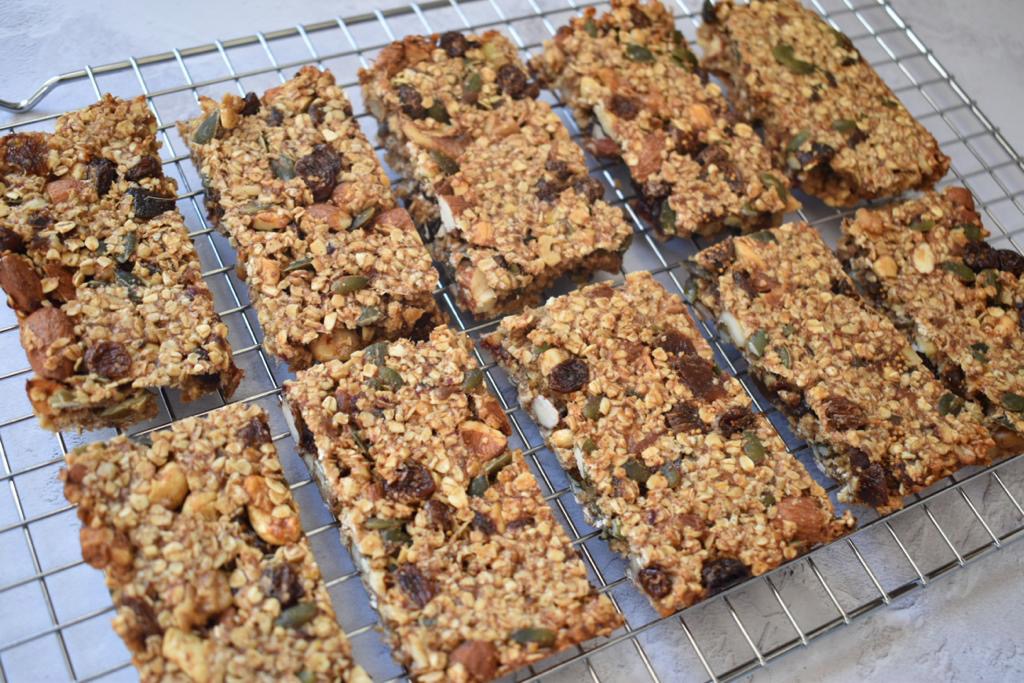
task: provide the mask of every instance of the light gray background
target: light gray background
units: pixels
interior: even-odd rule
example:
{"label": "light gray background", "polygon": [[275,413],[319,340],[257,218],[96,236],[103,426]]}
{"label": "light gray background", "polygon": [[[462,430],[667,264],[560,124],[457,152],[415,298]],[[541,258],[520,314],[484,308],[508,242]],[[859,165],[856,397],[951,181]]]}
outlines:
{"label": "light gray background", "polygon": [[[1024,680],[1024,544],[1018,544],[988,557],[851,625],[775,662],[753,677],[764,681],[813,680],[843,681],[938,680]],[[367,10],[369,5],[318,0],[290,3],[279,0],[249,0],[243,4],[190,0],[155,3],[121,0],[98,3],[55,0],[45,3],[22,0],[0,0],[0,97],[20,100],[48,76],[94,64],[266,30]],[[1017,150],[1024,150],[1024,39],[1024,3],[1017,0],[892,0],[893,5]],[[10,119],[0,112],[0,125]]]}

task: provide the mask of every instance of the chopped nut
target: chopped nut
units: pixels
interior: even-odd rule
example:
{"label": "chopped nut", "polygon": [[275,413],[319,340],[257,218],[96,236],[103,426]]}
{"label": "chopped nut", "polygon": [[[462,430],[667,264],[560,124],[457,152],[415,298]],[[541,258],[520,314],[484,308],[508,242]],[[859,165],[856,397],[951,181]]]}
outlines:
{"label": "chopped nut", "polygon": [[508,440],[503,433],[492,427],[480,422],[471,420],[463,423],[459,428],[462,439],[472,453],[482,461],[489,461],[504,451]]}
{"label": "chopped nut", "polygon": [[177,462],[169,462],[160,469],[154,479],[149,491],[149,497],[152,503],[162,506],[170,510],[176,510],[181,506],[189,492],[186,476],[182,467]]}
{"label": "chopped nut", "polygon": [[914,250],[912,256],[912,261],[914,266],[919,272],[927,274],[933,271],[935,266],[935,258],[930,245],[926,242],[921,242]]}

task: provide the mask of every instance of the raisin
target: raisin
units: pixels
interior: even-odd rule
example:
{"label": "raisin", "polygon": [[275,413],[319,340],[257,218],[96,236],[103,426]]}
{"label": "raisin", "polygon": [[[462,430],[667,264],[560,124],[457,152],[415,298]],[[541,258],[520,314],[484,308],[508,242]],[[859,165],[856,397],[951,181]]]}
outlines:
{"label": "raisin", "polygon": [[707,427],[701,419],[697,408],[692,404],[685,402],[676,402],[664,416],[665,423],[669,430],[673,432],[690,432],[694,431],[707,432]]}
{"label": "raisin", "polygon": [[416,608],[424,608],[436,594],[436,588],[433,581],[422,573],[416,565],[409,563],[402,563],[393,571],[398,586]]}
{"label": "raisin", "polygon": [[519,68],[512,64],[506,63],[499,68],[497,75],[496,82],[499,88],[514,99],[522,99],[527,93],[529,84],[526,75]]}
{"label": "raisin", "polygon": [[357,411],[357,403],[360,396],[350,394],[341,389],[340,389],[335,392],[335,397],[337,405],[337,409],[338,413],[353,414]]}
{"label": "raisin", "polygon": [[856,291],[848,280],[844,278],[832,278],[830,281],[830,290],[833,295],[841,295],[853,298],[857,297]]}
{"label": "raisin", "polygon": [[721,145],[709,144],[697,154],[696,159],[702,167],[700,174],[700,179],[707,180],[710,166],[714,166],[727,185],[734,193],[741,194],[745,192],[746,184],[741,174],[726,150]]}
{"label": "raisin", "polygon": [[999,262],[999,269],[1018,277],[1024,274],[1024,256],[1014,250],[1008,249],[1000,249],[996,251]]}
{"label": "raisin", "polygon": [[427,117],[427,111],[423,104],[422,97],[418,91],[413,87],[407,84],[399,84],[397,87],[397,94],[401,107],[402,112],[413,119],[422,119]]}
{"label": "raisin", "polygon": [[860,406],[845,397],[836,395],[828,398],[824,401],[823,410],[825,417],[833,429],[840,431],[864,429],[868,425],[867,417]]}
{"label": "raisin", "polygon": [[307,111],[313,124],[317,126],[322,125],[324,118],[324,114],[321,102],[313,102],[309,107]]}
{"label": "raisin", "polygon": [[604,197],[604,189],[600,182],[589,176],[581,176],[574,181],[572,185],[573,189],[579,194],[583,196],[590,202],[596,202]]}
{"label": "raisin", "polygon": [[86,367],[91,372],[111,380],[121,379],[129,374],[132,366],[132,358],[124,345],[118,342],[103,340],[88,348],[85,354]]}
{"label": "raisin", "polygon": [[299,159],[295,164],[295,172],[302,177],[307,186],[311,191],[316,202],[324,202],[329,199],[336,185],[336,177],[342,166],[342,159],[336,151],[327,144],[317,144],[311,153]]}
{"label": "raisin", "polygon": [[237,435],[246,446],[253,447],[258,447],[266,443],[270,443],[272,439],[269,428],[266,422],[258,417],[252,417],[244,426],[238,430]]}
{"label": "raisin", "polygon": [[652,564],[639,571],[637,577],[638,582],[643,590],[654,599],[660,599],[665,597],[671,593],[672,587],[672,578],[665,570],[656,564]]}
{"label": "raisin", "polygon": [[463,57],[470,47],[474,46],[462,33],[455,31],[447,31],[441,35],[439,45],[450,58]]}
{"label": "raisin", "polygon": [[656,342],[656,346],[663,349],[668,353],[691,355],[695,353],[695,349],[690,339],[684,335],[675,330],[668,330],[660,335]]}
{"label": "raisin", "polygon": [[609,111],[616,116],[627,121],[635,119],[639,112],[639,106],[637,102],[631,98],[617,93],[611,96],[608,103]]}
{"label": "raisin", "polygon": [[835,149],[822,143],[813,142],[810,151],[801,151],[797,152],[796,157],[801,168],[805,168],[811,164],[823,164],[829,162],[835,155]]}
{"label": "raisin", "polygon": [[31,263],[27,258],[14,254],[5,254],[0,259],[0,285],[10,298],[14,308],[23,313],[30,313],[41,305],[43,298],[42,283]]}
{"label": "raisin", "polygon": [[889,499],[889,490],[884,470],[880,463],[872,463],[859,472],[856,490],[857,497],[862,501],[875,507],[879,507],[887,503]]}
{"label": "raisin", "polygon": [[17,233],[10,229],[5,227],[0,227],[0,252],[5,251],[9,251],[19,253],[25,252],[25,244],[22,238]]}
{"label": "raisin", "polygon": [[95,183],[97,195],[102,198],[108,193],[111,186],[117,175],[115,163],[108,159],[102,157],[98,157],[91,160],[88,165],[89,173]]}
{"label": "raisin", "polygon": [[976,242],[969,242],[965,247],[963,253],[963,260],[965,264],[974,271],[977,272],[988,269],[999,269],[999,256],[997,250],[993,249],[987,242],[981,241]]}
{"label": "raisin", "polygon": [[449,666],[462,665],[471,680],[476,681],[488,681],[494,678],[500,662],[499,655],[496,647],[492,642],[477,640],[465,640],[449,654]]}
{"label": "raisin", "polygon": [[749,577],[750,573],[749,568],[737,559],[724,557],[706,562],[702,568],[701,575],[702,585],[712,594],[717,593]]}
{"label": "raisin", "polygon": [[525,528],[531,527],[535,525],[535,520],[533,516],[528,515],[517,519],[516,519],[508,523],[506,528],[509,532]]}
{"label": "raisin", "polygon": [[125,620],[126,631],[126,639],[133,645],[135,650],[144,650],[146,641],[151,636],[164,634],[163,630],[159,623],[152,605],[146,599],[132,596],[124,596],[121,600],[121,607],[129,609],[132,615]]}
{"label": "raisin", "polygon": [[424,506],[424,510],[427,516],[429,526],[445,532],[449,532],[453,529],[452,514],[453,508],[445,502],[431,498]]}
{"label": "raisin", "polygon": [[48,151],[45,139],[41,134],[33,133],[8,135],[0,140],[0,159],[8,165],[15,167],[27,174],[36,175],[46,175],[48,171],[47,159]]}
{"label": "raisin", "polygon": [[710,25],[718,24],[718,19],[715,10],[715,6],[713,0],[704,0],[701,11],[701,15],[704,23]]}
{"label": "raisin", "polygon": [[151,155],[148,155],[141,158],[136,164],[125,173],[125,180],[132,182],[137,182],[145,178],[157,178],[162,176],[162,165],[159,158]]}
{"label": "raisin", "polygon": [[304,597],[305,593],[300,576],[291,563],[283,562],[278,564],[274,564],[266,568],[263,573],[264,589],[269,596],[276,598],[279,602],[282,610],[292,606]]}
{"label": "raisin", "polygon": [[571,393],[584,387],[590,380],[589,368],[586,362],[578,358],[570,358],[560,363],[553,368],[548,378],[548,382],[551,389],[560,393]]}
{"label": "raisin", "polygon": [[243,106],[239,113],[243,116],[251,116],[257,114],[261,108],[261,103],[259,97],[253,92],[247,92],[243,99]]}
{"label": "raisin", "polygon": [[479,512],[475,512],[472,523],[472,527],[476,530],[488,536],[495,534],[497,532],[497,528],[493,520],[486,514]]}
{"label": "raisin", "polygon": [[949,389],[954,393],[958,395],[966,395],[965,374],[960,366],[954,363],[948,363],[943,366],[939,374],[940,378]]}
{"label": "raisin", "polygon": [[731,437],[739,433],[755,428],[756,419],[753,413],[746,407],[735,406],[728,409],[717,418],[716,425],[716,430],[725,437]]}
{"label": "raisin", "polygon": [[269,126],[274,127],[281,126],[284,120],[284,113],[277,108],[271,107],[266,120]]}
{"label": "raisin", "polygon": [[133,197],[134,217],[147,220],[157,216],[167,211],[173,210],[175,206],[175,198],[162,196],[157,194],[152,194],[146,189],[139,187],[134,187],[128,189],[128,194]]}
{"label": "raisin", "polygon": [[535,193],[538,199],[544,202],[551,202],[560,195],[564,188],[560,183],[541,178],[537,183]]}
{"label": "raisin", "polygon": [[388,497],[403,503],[413,503],[429,499],[436,489],[435,483],[429,469],[418,463],[412,462],[401,466],[397,470],[397,478],[384,484],[384,492]]}
{"label": "raisin", "polygon": [[573,172],[566,161],[559,159],[548,159],[545,164],[545,170],[550,172],[556,176],[559,180],[564,181],[569,179],[573,174]]}
{"label": "raisin", "polygon": [[651,22],[648,16],[637,6],[629,6],[631,20],[635,28],[645,28],[650,27]]}
{"label": "raisin", "polygon": [[681,355],[671,360],[670,365],[680,378],[697,398],[708,401],[714,401],[725,397],[726,393],[720,380],[716,366],[699,355]]}
{"label": "raisin", "polygon": [[759,293],[753,283],[751,275],[748,271],[738,269],[733,272],[733,278],[735,285],[752,298],[756,298]]}

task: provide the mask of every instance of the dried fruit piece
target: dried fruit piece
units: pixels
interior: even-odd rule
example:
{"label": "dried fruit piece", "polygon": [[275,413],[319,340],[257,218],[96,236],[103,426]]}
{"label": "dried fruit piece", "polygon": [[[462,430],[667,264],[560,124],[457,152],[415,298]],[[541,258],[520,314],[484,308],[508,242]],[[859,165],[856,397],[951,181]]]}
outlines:
{"label": "dried fruit piece", "polygon": [[724,436],[731,437],[736,434],[744,431],[753,429],[755,427],[756,419],[754,415],[748,408],[744,407],[734,406],[727,410],[718,417],[716,426],[716,430]]}
{"label": "dried fruit piece", "polygon": [[329,199],[336,185],[337,174],[342,168],[342,158],[332,147],[326,144],[317,144],[311,153],[301,158],[295,163],[294,170],[303,180],[312,193],[315,202],[324,202]]}
{"label": "dried fruit piece", "polygon": [[136,164],[125,173],[125,179],[133,183],[146,178],[157,178],[162,177],[162,166],[161,161],[157,156],[148,155],[142,157]]}
{"label": "dried fruit piece", "polygon": [[737,559],[725,557],[706,562],[702,568],[701,575],[702,585],[712,594],[718,593],[750,576],[750,569]]}
{"label": "dried fruit piece", "polygon": [[397,468],[395,479],[384,483],[384,494],[395,501],[409,504],[427,500],[432,496],[436,488],[432,474],[425,466],[416,462],[409,462]]}
{"label": "dried fruit piece", "polygon": [[852,401],[840,395],[832,395],[823,402],[823,413],[830,426],[837,431],[861,430],[868,426],[866,413],[861,407]]}
{"label": "dried fruit piece", "polygon": [[399,84],[396,89],[396,93],[399,100],[402,112],[411,118],[416,120],[426,118],[427,114],[425,107],[423,105],[422,97],[418,91],[412,86],[407,84]]}
{"label": "dried fruit piece", "polygon": [[18,253],[23,253],[25,249],[25,244],[19,234],[8,228],[0,226],[0,252],[6,251],[10,251]]}
{"label": "dried fruit piece", "polygon": [[549,387],[554,391],[561,393],[569,393],[580,390],[589,383],[590,374],[588,364],[581,359],[573,357],[561,362],[552,369],[548,376]]}
{"label": "dried fruit piece", "polygon": [[168,211],[174,210],[176,201],[175,197],[168,197],[158,194],[152,193],[144,188],[138,187],[128,188],[127,194],[133,197],[134,216],[144,220],[148,220]]}
{"label": "dried fruit piece", "polygon": [[131,355],[122,343],[108,340],[103,340],[88,348],[85,354],[85,361],[87,369],[91,372],[111,380],[121,379],[129,375],[132,365]]}
{"label": "dried fruit piece", "polygon": [[692,432],[694,431],[703,432],[707,431],[707,426],[700,417],[698,408],[690,403],[684,402],[676,402],[665,414],[664,419],[667,428],[673,432]]}
{"label": "dried fruit piece", "polygon": [[654,599],[660,599],[665,597],[671,593],[672,587],[672,578],[667,571],[658,565],[652,564],[639,571],[637,576],[637,580],[643,590]]}
{"label": "dried fruit piece", "polygon": [[95,184],[97,196],[102,197],[108,193],[111,186],[116,177],[116,165],[110,160],[102,157],[98,157],[91,160],[88,165],[89,173]]}
{"label": "dried fruit piece", "polygon": [[529,84],[527,77],[518,67],[510,63],[505,63],[498,70],[496,78],[496,83],[500,89],[514,99],[521,99],[528,94]]}
{"label": "dried fruit piece", "polygon": [[397,585],[415,607],[421,609],[427,605],[437,592],[433,581],[422,572],[416,565],[409,563],[401,563],[394,571],[394,577]]}
{"label": "dried fruit piece", "polygon": [[269,427],[266,422],[258,417],[254,417],[236,433],[246,447],[258,447],[272,441]]}

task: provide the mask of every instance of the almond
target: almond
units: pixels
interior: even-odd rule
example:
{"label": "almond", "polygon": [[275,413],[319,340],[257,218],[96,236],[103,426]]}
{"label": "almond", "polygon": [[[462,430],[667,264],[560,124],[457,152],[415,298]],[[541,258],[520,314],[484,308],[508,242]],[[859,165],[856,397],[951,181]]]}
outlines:
{"label": "almond", "polygon": [[778,518],[785,522],[792,522],[795,526],[794,538],[811,543],[818,543],[826,540],[827,535],[825,521],[822,509],[814,499],[807,497],[787,497],[778,503]]}
{"label": "almond", "polygon": [[41,305],[43,298],[42,284],[30,261],[26,258],[19,255],[9,253],[0,258],[0,285],[9,296],[12,304],[15,309],[23,313],[30,313],[35,310]]}
{"label": "almond", "polygon": [[464,423],[459,427],[460,434],[468,449],[483,462],[489,461],[496,457],[503,452],[507,444],[507,437],[496,429],[481,422],[472,420]]}
{"label": "almond", "polygon": [[[63,354],[63,349],[75,339],[74,327],[68,316],[58,309],[47,306],[34,312],[24,320],[21,330],[21,342],[27,354],[32,368],[39,376],[60,380],[70,376],[74,370],[74,362]],[[51,348],[61,340],[66,341],[57,349]]]}

